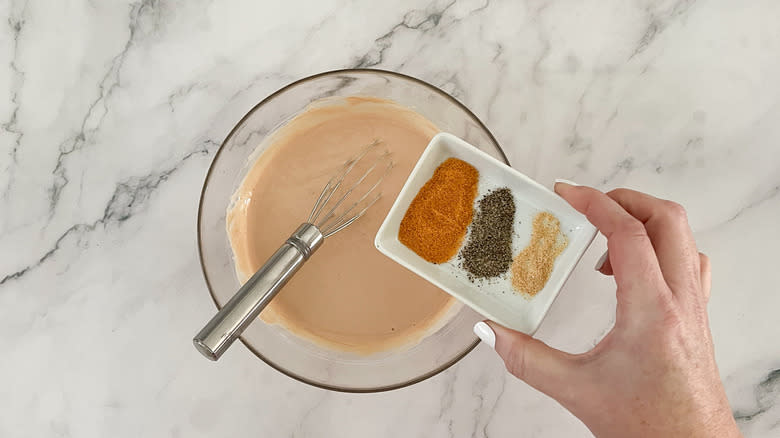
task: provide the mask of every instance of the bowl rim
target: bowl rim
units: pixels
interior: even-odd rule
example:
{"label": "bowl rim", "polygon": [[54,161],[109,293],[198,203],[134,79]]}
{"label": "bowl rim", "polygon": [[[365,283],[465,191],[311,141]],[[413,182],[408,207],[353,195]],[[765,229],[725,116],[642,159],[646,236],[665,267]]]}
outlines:
{"label": "bowl rim", "polygon": [[[255,111],[281,94],[297,85],[315,80],[323,77],[344,74],[378,74],[387,75],[413,82],[428,88],[437,93],[464,111],[480,128],[484,130],[497,149],[502,161],[510,165],[508,158],[493,134],[488,128],[468,107],[452,96],[438,87],[418,78],[393,71],[373,68],[346,68],[322,72],[296,80],[280,88],[261,100],[248,111],[233,127],[221,143],[210,163],[199,196],[196,228],[199,260],[200,268],[210,296],[218,311],[221,307],[217,300],[205,268],[201,231],[204,196],[216,162],[228,142],[242,125]],[[411,379],[394,384],[367,388],[353,388],[327,384],[312,380],[288,370],[266,357],[248,341],[242,335],[238,338],[243,345],[256,356],[272,368],[281,373],[300,382],[322,389],[346,393],[371,393],[384,392],[410,386],[419,383],[444,371],[458,362],[468,354],[479,344],[480,340],[475,335],[475,340],[460,353],[436,368]]]}

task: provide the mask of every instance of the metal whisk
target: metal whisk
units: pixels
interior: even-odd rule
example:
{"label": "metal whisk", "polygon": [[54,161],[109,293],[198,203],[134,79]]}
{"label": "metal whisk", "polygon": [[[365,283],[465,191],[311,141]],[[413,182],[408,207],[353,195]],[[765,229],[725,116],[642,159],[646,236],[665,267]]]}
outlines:
{"label": "metal whisk", "polygon": [[[203,355],[212,360],[217,360],[271,301],[295,273],[323,243],[325,239],[346,228],[366,213],[369,208],[379,200],[381,193],[377,190],[393,166],[389,152],[378,152],[380,141],[375,141],[363,149],[357,156],[347,161],[323,188],[308,218],[243,286],[238,291],[227,303],[200,331],[193,339],[194,345]],[[358,176],[353,181],[349,180],[354,169]]]}

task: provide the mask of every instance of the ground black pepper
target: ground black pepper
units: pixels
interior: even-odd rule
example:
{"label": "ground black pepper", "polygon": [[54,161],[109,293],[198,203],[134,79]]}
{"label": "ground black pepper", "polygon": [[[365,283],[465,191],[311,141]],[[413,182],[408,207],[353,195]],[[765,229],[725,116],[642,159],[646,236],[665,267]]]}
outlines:
{"label": "ground black pepper", "polygon": [[512,238],[515,210],[513,195],[508,188],[501,188],[489,192],[478,201],[478,210],[470,227],[470,236],[459,257],[462,261],[462,266],[468,273],[471,280],[496,277],[507,272],[512,263]]}

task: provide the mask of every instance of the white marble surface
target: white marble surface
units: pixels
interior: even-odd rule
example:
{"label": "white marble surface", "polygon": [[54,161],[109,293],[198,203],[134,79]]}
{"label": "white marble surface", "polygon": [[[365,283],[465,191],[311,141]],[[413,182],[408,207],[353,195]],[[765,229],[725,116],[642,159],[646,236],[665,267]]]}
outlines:
{"label": "white marble surface", "polygon": [[[587,428],[555,403],[505,374],[495,354],[483,345],[444,374],[412,387],[384,394],[354,395],[326,392],[300,384],[267,367],[240,345],[215,364],[202,359],[189,343],[193,334],[213,311],[196,257],[195,216],[199,192],[209,161],[232,125],[260,99],[291,80],[325,70],[355,66],[387,68],[416,76],[442,87],[472,108],[493,131],[515,167],[549,185],[556,176],[603,188],[630,186],[676,200],[687,206],[700,245],[714,260],[714,283],[710,312],[718,362],[740,427],[750,437],[780,436],[780,340],[777,245],[780,241],[780,3],[773,1],[687,1],[611,0],[533,1],[464,0],[413,2],[202,0],[84,1],[6,0],[0,2],[0,335],[0,436],[156,437],[261,435],[265,436],[414,437],[588,436]],[[605,243],[598,239],[568,283],[537,336],[569,352],[587,350],[609,328],[614,310],[613,285],[591,270]]]}

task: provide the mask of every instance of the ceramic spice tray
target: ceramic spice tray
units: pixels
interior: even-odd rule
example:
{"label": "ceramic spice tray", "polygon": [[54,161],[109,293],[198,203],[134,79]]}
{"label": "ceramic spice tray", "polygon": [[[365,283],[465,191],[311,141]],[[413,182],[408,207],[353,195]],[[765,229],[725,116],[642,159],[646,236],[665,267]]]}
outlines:
{"label": "ceramic spice tray", "polygon": [[[535,332],[572,271],[598,232],[582,215],[554,192],[455,136],[447,133],[440,133],[433,138],[413,170],[375,237],[375,245],[382,253],[444,290],[487,318],[513,329],[530,334]],[[512,246],[513,254],[518,254],[531,240],[533,216],[544,211],[552,213],[560,222],[561,231],[568,239],[568,245],[555,261],[550,277],[542,289],[531,298],[512,289],[510,274],[487,280],[470,280],[457,256],[444,263],[436,264],[426,261],[398,240],[400,223],[415,196],[442,162],[451,157],[463,160],[475,167],[480,172],[477,200],[491,190],[506,187],[512,191],[516,208],[514,234]]]}

